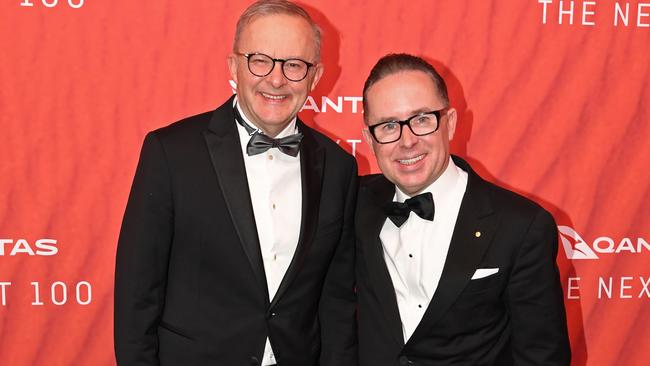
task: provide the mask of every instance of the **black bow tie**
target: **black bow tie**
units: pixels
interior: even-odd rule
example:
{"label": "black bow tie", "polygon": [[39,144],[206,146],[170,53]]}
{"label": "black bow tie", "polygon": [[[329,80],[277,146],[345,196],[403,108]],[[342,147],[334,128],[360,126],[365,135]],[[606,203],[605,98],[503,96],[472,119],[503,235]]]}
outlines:
{"label": "black bow tie", "polygon": [[428,192],[426,193],[420,194],[408,199],[404,203],[396,202],[391,202],[385,205],[384,209],[388,217],[398,228],[408,219],[411,210],[423,219],[433,221],[435,209],[432,194]]}
{"label": "black bow tie", "polygon": [[272,138],[256,131],[251,137],[247,145],[247,154],[250,156],[259,154],[265,152],[271,148],[278,148],[281,152],[294,157],[298,154],[300,147],[300,143],[303,137],[302,133],[297,133],[292,135],[277,139]]}
{"label": "black bow tie", "polygon": [[256,129],[244,121],[239,112],[237,107],[234,107],[235,120],[244,128],[251,137],[247,145],[247,154],[250,156],[260,154],[265,152],[271,148],[277,148],[282,152],[293,157],[297,156],[300,147],[300,143],[303,137],[302,133],[297,133],[292,135],[277,139],[268,136],[261,133]]}

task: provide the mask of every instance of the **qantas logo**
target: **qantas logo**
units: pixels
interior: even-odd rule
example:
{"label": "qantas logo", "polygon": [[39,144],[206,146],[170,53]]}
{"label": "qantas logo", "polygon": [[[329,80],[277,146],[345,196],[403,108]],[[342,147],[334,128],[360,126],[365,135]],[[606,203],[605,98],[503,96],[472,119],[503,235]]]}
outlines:
{"label": "qantas logo", "polygon": [[598,259],[598,257],[591,248],[577,232],[570,227],[566,226],[558,226],[561,241],[565,252],[568,259]]}
{"label": "qantas logo", "polygon": [[639,237],[635,240],[627,237],[618,240],[605,236],[598,237],[590,244],[581,237],[573,228],[566,226],[558,226],[560,240],[563,248],[568,259],[574,260],[593,259],[599,259],[599,255],[606,254],[628,253],[633,254],[650,253],[650,244],[643,238]]}
{"label": "qantas logo", "polygon": [[32,242],[25,239],[19,239],[15,240],[11,239],[0,239],[0,256],[15,256],[19,255],[38,256],[52,256],[58,254],[57,239],[38,239]]}

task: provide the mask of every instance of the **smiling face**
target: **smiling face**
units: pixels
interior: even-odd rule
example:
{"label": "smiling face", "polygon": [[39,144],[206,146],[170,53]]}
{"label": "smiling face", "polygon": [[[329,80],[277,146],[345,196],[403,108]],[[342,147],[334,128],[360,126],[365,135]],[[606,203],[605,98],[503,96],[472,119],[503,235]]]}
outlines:
{"label": "smiling face", "polygon": [[[371,146],[379,167],[388,180],[394,183],[405,193],[411,196],[417,194],[436,180],[446,169],[449,159],[449,143],[453,137],[456,123],[456,111],[450,107],[446,113],[441,114],[440,125],[436,132],[423,136],[415,136],[407,126],[403,127],[401,138],[396,142],[385,144],[378,144],[367,129],[363,130],[364,137]],[[391,120],[404,120],[417,113],[441,109],[447,106],[439,94],[431,77],[422,71],[413,71],[409,70],[391,74],[379,80],[367,90],[366,99],[367,106],[365,119],[369,126]]]}
{"label": "smiling face", "polygon": [[271,136],[275,136],[285,128],[303,106],[309,92],[315,88],[323,72],[323,66],[317,63],[317,52],[314,32],[307,21],[298,16],[282,14],[273,14],[254,18],[243,30],[236,51],[242,53],[262,53],[277,59],[297,58],[317,65],[309,70],[307,77],[299,82],[290,81],[283,75],[281,64],[276,63],[271,73],[263,77],[257,77],[248,70],[246,57],[233,53],[227,58],[231,76],[237,84],[238,101],[245,115],[258,127]]}

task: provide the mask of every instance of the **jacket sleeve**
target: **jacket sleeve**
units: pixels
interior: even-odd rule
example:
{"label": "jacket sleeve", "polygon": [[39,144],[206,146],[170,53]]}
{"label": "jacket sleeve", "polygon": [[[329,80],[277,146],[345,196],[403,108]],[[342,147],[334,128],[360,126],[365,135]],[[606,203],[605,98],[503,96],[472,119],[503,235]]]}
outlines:
{"label": "jacket sleeve", "polygon": [[354,266],[355,256],[354,233],[354,214],[358,185],[356,161],[349,168],[349,174],[341,237],[328,270],[323,287],[319,308],[319,313],[321,332],[321,349],[320,366],[357,366],[357,352],[356,297],[354,291],[355,281]]}
{"label": "jacket sleeve", "polygon": [[562,289],[556,261],[558,245],[557,228],[551,215],[541,208],[532,221],[516,256],[507,292],[507,302],[511,316],[512,332],[511,337],[514,365],[569,365],[571,357]]}
{"label": "jacket sleeve", "polygon": [[169,169],[162,144],[156,134],[152,132],[145,137],[139,161],[124,216],[118,243],[115,274],[114,321],[114,342],[117,364],[121,366],[142,365],[158,365],[158,327],[164,303],[168,260],[173,233],[173,215],[172,194]]}

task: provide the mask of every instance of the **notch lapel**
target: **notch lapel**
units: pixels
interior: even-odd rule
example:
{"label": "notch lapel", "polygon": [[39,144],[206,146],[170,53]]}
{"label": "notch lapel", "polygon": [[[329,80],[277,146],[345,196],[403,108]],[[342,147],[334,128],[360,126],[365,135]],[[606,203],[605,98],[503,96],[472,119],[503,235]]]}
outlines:
{"label": "notch lapel", "polygon": [[373,182],[363,187],[359,197],[359,204],[357,208],[357,230],[363,234],[357,236],[364,253],[364,258],[368,271],[368,277],[385,318],[387,327],[394,339],[400,346],[405,345],[400,315],[393,283],[385,261],[380,235],[383,225],[387,218],[383,208],[385,204],[391,201],[395,193],[395,186],[382,176],[379,175],[371,178]]}
{"label": "notch lapel", "polygon": [[209,124],[208,130],[204,131],[204,137],[223,197],[232,221],[250,265],[268,301],[268,290],[259,241],[250,195],[242,152],[233,112],[233,97],[215,111]]}
{"label": "notch lapel", "polygon": [[299,130],[304,136],[300,148],[300,162],[302,197],[302,207],[300,231],[298,243],[290,264],[271,303],[272,308],[285,292],[300,270],[312,244],[317,227],[318,221],[325,156],[325,152],[313,135],[312,131],[307,127],[298,118],[297,122]]}
{"label": "notch lapel", "polygon": [[460,159],[453,157],[456,164],[468,173],[468,184],[463,198],[439,284],[421,321],[411,337],[410,340],[425,336],[450,307],[470,281],[493,237],[497,226],[497,217],[494,213],[485,182],[475,173],[467,163]]}

